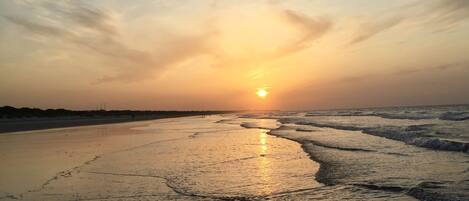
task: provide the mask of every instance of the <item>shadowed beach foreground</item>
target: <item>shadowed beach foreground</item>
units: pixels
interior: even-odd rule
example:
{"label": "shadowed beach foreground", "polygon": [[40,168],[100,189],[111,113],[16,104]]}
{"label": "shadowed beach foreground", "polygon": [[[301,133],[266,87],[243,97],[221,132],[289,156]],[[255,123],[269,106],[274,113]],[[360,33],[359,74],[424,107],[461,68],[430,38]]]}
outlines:
{"label": "shadowed beach foreground", "polygon": [[[468,200],[468,153],[457,151],[438,151],[383,137],[367,134],[357,130],[337,129],[323,126],[333,124],[322,115],[311,113],[284,113],[278,112],[252,115],[237,114],[187,117],[147,121],[22,132],[0,135],[0,149],[2,165],[0,169],[0,200],[266,200]],[[362,121],[384,125],[407,125],[433,122],[435,125],[439,120],[417,120],[413,121],[379,118],[368,115],[352,120],[334,116],[335,124],[350,124]],[[323,127],[314,126],[317,121],[322,121]],[[447,138],[453,142],[457,138]],[[466,121],[457,122],[466,125]]]}

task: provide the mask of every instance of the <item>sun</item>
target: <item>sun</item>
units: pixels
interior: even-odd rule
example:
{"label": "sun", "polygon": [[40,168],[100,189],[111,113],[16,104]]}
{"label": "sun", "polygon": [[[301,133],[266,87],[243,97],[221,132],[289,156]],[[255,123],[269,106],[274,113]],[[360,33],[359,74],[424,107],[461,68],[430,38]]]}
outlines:
{"label": "sun", "polygon": [[264,98],[268,95],[268,91],[264,88],[258,88],[256,93],[258,97],[263,98]]}

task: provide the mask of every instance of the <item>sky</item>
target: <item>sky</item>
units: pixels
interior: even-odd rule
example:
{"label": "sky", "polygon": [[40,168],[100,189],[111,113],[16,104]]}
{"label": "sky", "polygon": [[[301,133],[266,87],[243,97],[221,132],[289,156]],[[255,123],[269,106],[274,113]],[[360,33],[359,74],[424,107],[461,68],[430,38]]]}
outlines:
{"label": "sky", "polygon": [[[465,0],[267,0],[152,0],[110,0],[90,1],[68,0],[0,0],[0,105],[47,108],[92,109],[105,107],[109,109],[188,110],[261,110],[266,109],[297,110],[414,105],[461,104],[469,102],[469,1]],[[259,88],[268,92],[267,97],[258,97]]]}

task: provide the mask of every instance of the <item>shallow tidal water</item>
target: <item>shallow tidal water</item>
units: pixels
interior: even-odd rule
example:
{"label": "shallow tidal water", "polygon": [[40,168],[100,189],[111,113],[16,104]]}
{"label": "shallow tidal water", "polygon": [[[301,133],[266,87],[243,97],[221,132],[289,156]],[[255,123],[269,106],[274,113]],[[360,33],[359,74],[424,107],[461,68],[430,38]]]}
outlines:
{"label": "shallow tidal water", "polygon": [[[2,165],[0,169],[0,200],[469,200],[469,160],[467,152],[459,150],[465,142],[466,137],[457,133],[465,129],[466,120],[452,122],[430,118],[416,119],[415,115],[409,120],[393,118],[389,119],[368,114],[355,117],[328,113],[319,115],[303,112],[289,113],[241,114],[189,117],[138,122],[15,133],[0,135],[0,149]],[[425,144],[414,143],[414,140],[432,140],[441,133],[426,133],[428,125],[435,129],[445,129],[453,132],[437,139],[452,140],[456,142],[448,144],[445,140],[432,141],[436,148],[432,149]],[[421,133],[415,133],[415,125],[424,129]],[[395,137],[393,132],[406,136]]]}
{"label": "shallow tidal water", "polygon": [[[296,142],[267,135],[268,129],[248,129],[235,125],[215,123],[225,117],[213,116],[211,117],[194,117],[133,123],[109,125],[31,132],[27,134],[15,134],[0,136],[2,144],[17,143],[15,147],[2,147],[2,161],[11,165],[1,167],[3,200],[133,200],[189,200],[198,199],[202,200],[225,199],[258,199],[274,195],[285,194],[323,186],[313,177],[319,168],[319,164],[311,160]],[[69,155],[53,155],[60,152],[72,153]],[[29,176],[24,176],[30,171],[35,171]],[[42,171],[51,168],[50,172]],[[47,159],[47,155],[55,158]],[[31,166],[27,163],[37,163]]]}

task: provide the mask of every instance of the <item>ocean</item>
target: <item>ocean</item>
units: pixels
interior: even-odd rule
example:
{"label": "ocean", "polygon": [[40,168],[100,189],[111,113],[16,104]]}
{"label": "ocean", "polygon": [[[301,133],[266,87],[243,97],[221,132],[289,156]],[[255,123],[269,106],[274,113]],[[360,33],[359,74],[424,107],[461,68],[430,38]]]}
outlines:
{"label": "ocean", "polygon": [[469,105],[456,105],[451,106],[392,107],[384,108],[353,109],[289,112],[281,112],[265,114],[244,115],[244,117],[260,119],[275,119],[278,123],[275,129],[263,127],[260,123],[245,123],[244,127],[270,129],[269,134],[298,142],[310,157],[322,165],[317,175],[317,180],[329,186],[351,188],[352,194],[364,194],[357,197],[367,198],[370,191],[380,191],[386,199],[390,199],[385,193],[405,195],[421,200],[469,200],[469,159],[468,155],[469,143]]}

